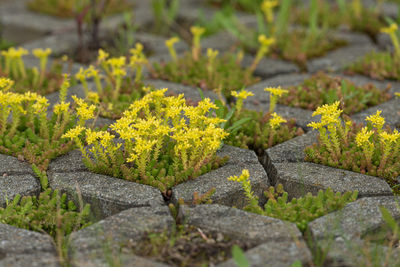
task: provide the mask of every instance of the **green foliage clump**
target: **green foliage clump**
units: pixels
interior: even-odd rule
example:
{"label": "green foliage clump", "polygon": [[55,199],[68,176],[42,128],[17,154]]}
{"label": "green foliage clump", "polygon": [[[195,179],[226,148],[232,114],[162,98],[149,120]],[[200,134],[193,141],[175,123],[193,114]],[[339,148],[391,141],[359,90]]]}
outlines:
{"label": "green foliage clump", "polygon": [[[295,126],[295,121],[292,119],[288,121],[282,118],[274,112],[275,104],[270,104],[270,111],[265,113],[261,111],[255,111],[244,109],[242,108],[243,102],[247,97],[253,94],[242,89],[239,93],[235,91],[232,92],[232,96],[236,97],[236,104],[230,109],[222,101],[216,100],[215,102],[218,107],[215,114],[220,118],[227,120],[221,124],[221,127],[225,129],[229,132],[229,136],[224,141],[226,144],[246,149],[251,149],[255,151],[259,154],[262,154],[264,150],[277,144],[281,143],[304,133],[302,129]],[[271,102],[276,102],[278,95],[282,94],[286,91],[279,88],[266,88],[267,91],[271,90]]]}
{"label": "green foliage clump", "polygon": [[356,73],[362,74],[378,80],[390,79],[395,80],[400,80],[400,59],[389,52],[376,52],[374,51],[367,54],[362,58],[357,61],[348,67],[347,72],[351,74]]}
{"label": "green foliage clump", "polygon": [[66,194],[61,194],[56,190],[47,189],[38,196],[26,196],[22,197],[18,195],[4,208],[0,208],[0,222],[6,224],[12,225],[17,227],[40,232],[45,232],[55,238],[60,234],[64,235],[68,235],[72,232],[87,226],[91,223],[89,221],[90,207],[88,204],[83,207],[81,211],[77,211],[76,207],[72,201],[67,201],[67,197]]}
{"label": "green foliage clump", "polygon": [[[95,172],[101,173],[156,187],[166,194],[169,189],[175,185],[194,178],[220,166],[228,159],[216,157],[216,151],[220,148],[222,140],[228,135],[225,131],[217,126],[222,120],[209,115],[216,107],[208,98],[198,103],[197,107],[187,106],[183,95],[168,97],[163,96],[168,89],[164,89],[149,93],[139,100],[134,101],[129,108],[124,112],[124,116],[109,127],[119,136],[121,142],[116,142],[116,136],[108,131],[94,131],[78,126],[66,133],[63,137],[73,139],[81,150],[84,162],[87,167]],[[85,140],[90,147],[86,148],[80,139],[84,132]]]}
{"label": "green foliage clump", "polygon": [[320,72],[307,79],[300,85],[287,88],[289,93],[280,99],[279,103],[290,106],[314,110],[319,106],[326,104],[331,104],[340,99],[344,108],[344,113],[350,115],[365,109],[369,107],[374,106],[386,101],[391,98],[390,94],[388,92],[391,87],[387,87],[383,92],[371,83],[359,87],[349,80],[338,77],[333,77],[321,72]]}
{"label": "green foliage clump", "polygon": [[400,134],[397,129],[391,130],[389,126],[384,130],[385,119],[379,115],[383,112],[378,110],[376,114],[367,116],[367,126],[357,125],[347,118],[344,123],[339,117],[343,110],[338,109],[339,103],[338,101],[333,104],[319,107],[312,115],[321,115],[321,122],[312,122],[308,126],[319,131],[319,139],[317,143],[305,149],[306,156],[305,160],[320,164],[384,178],[395,192],[399,192],[399,182],[397,178],[400,174]]}
{"label": "green foliage clump", "polygon": [[[35,92],[44,95],[54,92],[58,90],[63,81],[63,77],[62,73],[64,64],[66,60],[55,60],[49,70],[47,67],[48,58],[51,53],[51,49],[33,49],[33,55],[40,60],[40,68],[35,67],[33,68],[25,68],[23,56],[28,54],[28,51],[22,48],[18,48],[10,47],[10,48],[1,52],[0,61],[0,77],[9,78],[15,80],[15,86],[11,89],[15,92],[22,93],[29,91]],[[71,82],[74,86],[75,82],[72,78]],[[69,72],[72,66],[69,64]]]}
{"label": "green foliage clump", "polygon": [[[384,23],[380,5],[378,4],[373,8],[368,8],[361,4],[356,3],[359,0],[351,1],[342,0],[335,3],[328,1],[318,1],[318,20],[321,27],[335,28],[341,25],[347,26],[350,30],[364,33],[375,39]],[[307,26],[310,14],[310,10],[308,6],[293,9],[294,22]]]}
{"label": "green foliage clump", "polygon": [[[60,93],[60,102],[54,106],[52,116],[48,119],[47,112],[49,103],[46,98],[35,93],[28,92],[23,94],[8,92],[13,86],[13,81],[4,78],[0,78],[0,106],[0,152],[17,157],[21,160],[25,160],[32,164],[35,164],[41,171],[46,170],[51,159],[66,153],[73,148],[73,142],[68,142],[60,136],[76,125],[76,116],[70,108],[70,103],[65,102],[67,92],[69,85],[69,80],[65,77]],[[87,116],[87,114],[83,114],[85,108],[80,105],[77,109],[78,117]],[[92,106],[92,114],[94,110],[94,106]],[[88,104],[84,104],[86,108]]]}
{"label": "green foliage clump", "polygon": [[208,90],[215,90],[218,92],[222,92],[225,96],[229,96],[231,91],[248,86],[257,82],[259,79],[253,75],[254,70],[261,59],[267,51],[261,53],[254,61],[251,67],[247,69],[242,68],[241,63],[243,56],[242,51],[237,54],[228,53],[221,57],[217,57],[219,52],[208,48],[206,56],[201,54],[200,39],[201,35],[205,32],[204,28],[193,26],[191,30],[193,34],[193,41],[190,54],[188,51],[184,56],[178,58],[173,45],[180,40],[176,37],[172,38],[166,41],[166,45],[169,49],[172,61],[165,63],[154,63],[153,67],[151,70],[151,76],[154,78],[162,79],[194,86]]}
{"label": "green foliage clump", "polygon": [[[92,65],[85,69],[81,68],[74,77],[82,83],[86,98],[90,103],[99,104],[99,114],[104,117],[115,119],[120,118],[123,111],[125,111],[133,101],[140,98],[153,89],[152,87],[144,87],[143,81],[143,69],[148,63],[147,59],[143,52],[143,45],[137,43],[135,48],[130,49],[131,57],[113,57],[109,58],[109,54],[100,48],[96,67]],[[89,88],[87,80],[92,78],[95,83],[95,88]],[[135,72],[135,77],[133,80],[131,77],[132,72]],[[91,91],[93,89],[96,91]]]}
{"label": "green foliage clump", "polygon": [[282,184],[278,184],[275,188],[271,187],[264,193],[268,200],[263,209],[258,204],[258,198],[253,194],[249,178],[250,176],[248,170],[243,170],[241,177],[233,176],[227,179],[241,183],[248,201],[248,205],[244,209],[251,212],[280,219],[289,221],[295,223],[303,233],[307,228],[308,223],[320,217],[333,211],[341,209],[347,204],[357,199],[358,191],[342,193],[338,192],[335,194],[330,187],[324,191],[320,190],[317,196],[313,196],[311,193],[307,193],[305,197],[295,198],[288,202],[288,193],[284,191]]}
{"label": "green foliage clump", "polygon": [[[90,6],[90,0],[32,0],[27,3],[27,7],[33,11],[42,13],[62,18],[71,18],[75,17],[78,12]],[[125,0],[108,0],[104,2],[106,2],[105,13],[108,15],[121,12],[132,6]]]}

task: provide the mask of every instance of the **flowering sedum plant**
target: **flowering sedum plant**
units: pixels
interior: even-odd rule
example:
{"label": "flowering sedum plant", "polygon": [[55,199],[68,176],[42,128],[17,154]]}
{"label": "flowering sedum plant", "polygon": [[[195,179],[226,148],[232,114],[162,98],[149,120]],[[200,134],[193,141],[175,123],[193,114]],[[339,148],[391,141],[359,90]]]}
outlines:
{"label": "flowering sedum plant", "polygon": [[[75,76],[76,79],[80,81],[83,86],[87,100],[95,103],[99,103],[100,114],[105,117],[112,118],[119,118],[121,113],[128,108],[131,102],[141,97],[147,92],[151,90],[150,87],[143,87],[143,69],[148,63],[147,59],[144,54],[142,45],[138,43],[135,48],[130,50],[131,55],[129,58],[123,57],[114,57],[110,58],[108,53],[100,49],[97,61],[97,67],[92,65],[85,69],[81,68]],[[92,78],[95,84],[95,88],[89,88],[87,80]],[[133,80],[127,72],[135,73],[135,77]]]}
{"label": "flowering sedum plant", "polygon": [[322,72],[320,72],[307,79],[300,85],[287,88],[289,93],[281,98],[280,99],[279,103],[290,106],[314,110],[319,106],[326,104],[331,104],[336,101],[340,100],[342,102],[344,113],[350,115],[365,109],[371,106],[377,105],[390,99],[392,97],[388,92],[390,88],[389,85],[385,90],[381,90],[371,83],[366,84],[362,86],[358,86],[346,79],[330,76]]}
{"label": "flowering sedum plant", "polygon": [[[26,68],[24,63],[23,56],[30,54],[25,48],[16,48],[12,47],[7,50],[1,51],[0,64],[0,77],[4,77],[12,79],[15,81],[15,86],[13,87],[13,91],[21,93],[27,92],[29,90],[36,92],[42,95],[48,94],[55,91],[59,88],[63,81],[62,71],[63,65],[61,61],[54,61],[50,69],[47,68],[48,59],[51,53],[51,49],[33,49],[32,54],[39,59],[40,64],[40,68],[35,67],[31,68]],[[72,79],[71,83],[75,82]]]}
{"label": "flowering sedum plant", "polygon": [[249,96],[253,95],[253,93],[242,90],[240,92],[234,91],[232,92],[232,96],[236,98],[236,102],[233,108],[229,111],[228,107],[224,105],[220,101],[216,101],[219,108],[217,115],[221,118],[227,118],[227,122],[223,123],[223,126],[231,133],[224,142],[230,145],[248,149],[251,148],[260,154],[266,149],[280,143],[299,135],[303,134],[302,128],[296,128],[294,120],[289,120],[289,122],[274,111],[278,98],[288,92],[279,87],[277,88],[265,88],[265,91],[270,92],[270,105],[269,112],[266,113],[248,110],[242,108],[244,100]]}
{"label": "flowering sedum plant", "polygon": [[285,220],[295,223],[303,233],[307,228],[308,223],[322,216],[331,212],[342,208],[347,204],[357,199],[358,191],[342,193],[339,192],[335,193],[329,187],[326,191],[319,190],[318,195],[314,197],[311,193],[307,193],[306,196],[298,198],[293,198],[289,203],[288,198],[288,193],[284,191],[282,184],[278,184],[275,188],[271,187],[264,193],[268,200],[263,209],[258,205],[258,197],[254,195],[249,179],[250,175],[248,170],[244,169],[239,177],[235,176],[228,177],[228,180],[240,183],[244,191],[244,193],[248,201],[248,205],[244,209],[250,212]]}
{"label": "flowering sedum plant", "polygon": [[151,73],[152,77],[199,87],[203,89],[221,91],[227,96],[230,96],[230,91],[239,89],[259,81],[253,74],[256,67],[264,56],[268,53],[270,42],[265,36],[260,36],[261,46],[256,57],[250,67],[244,70],[241,66],[241,62],[243,58],[243,51],[239,51],[236,55],[228,53],[221,57],[218,57],[218,51],[211,49],[207,49],[207,54],[202,56],[200,40],[205,31],[204,28],[193,26],[191,29],[193,36],[191,51],[183,55],[183,57],[178,57],[174,48],[174,44],[180,41],[176,36],[166,41],[166,45],[170,53],[171,61],[167,63],[155,63]]}
{"label": "flowering sedum plant", "polygon": [[[215,154],[222,141],[229,134],[217,126],[224,120],[208,116],[211,110],[217,107],[208,99],[204,99],[195,107],[186,105],[183,95],[168,97],[164,96],[166,89],[150,92],[141,99],[133,102],[120,119],[109,127],[115,134],[105,131],[93,131],[78,125],[63,136],[74,140],[81,150],[84,162],[89,169],[95,172],[101,173],[156,187],[166,194],[169,189],[175,185],[198,176],[220,166],[226,159],[219,158]],[[89,146],[85,148],[84,143],[85,141]],[[120,141],[115,140],[118,134]]]}
{"label": "flowering sedum plant", "polygon": [[[41,171],[46,170],[50,160],[69,151],[73,148],[73,143],[61,138],[64,133],[74,126],[76,117],[71,111],[70,104],[66,102],[66,96],[69,85],[69,80],[65,77],[60,90],[60,101],[53,108],[53,115],[48,119],[47,114],[49,104],[47,99],[35,93],[29,92],[23,94],[10,92],[14,84],[11,80],[4,78],[0,78],[0,153],[16,156],[21,160],[25,160],[32,164],[35,164]],[[82,101],[78,103],[77,114],[80,119],[88,112]]]}
{"label": "flowering sedum plant", "polygon": [[378,80],[389,79],[400,80],[400,44],[398,34],[398,25],[395,23],[391,23],[390,26],[382,28],[381,31],[382,32],[389,35],[391,39],[394,48],[394,52],[374,52],[369,53],[359,60],[353,64],[349,66],[348,71],[350,73],[358,73],[366,75]]}
{"label": "flowering sedum plant", "polygon": [[356,125],[348,119],[343,122],[339,117],[343,111],[339,109],[339,101],[333,104],[324,106],[317,108],[313,115],[321,115],[321,122],[311,122],[308,126],[319,131],[319,142],[305,149],[306,156],[306,160],[337,168],[340,168],[363,173],[369,175],[382,177],[395,189],[399,183],[397,178],[400,174],[400,134],[397,129],[393,130],[389,128],[384,129],[385,119],[380,116],[381,112],[379,109],[375,115],[371,115],[366,118],[367,126]]}

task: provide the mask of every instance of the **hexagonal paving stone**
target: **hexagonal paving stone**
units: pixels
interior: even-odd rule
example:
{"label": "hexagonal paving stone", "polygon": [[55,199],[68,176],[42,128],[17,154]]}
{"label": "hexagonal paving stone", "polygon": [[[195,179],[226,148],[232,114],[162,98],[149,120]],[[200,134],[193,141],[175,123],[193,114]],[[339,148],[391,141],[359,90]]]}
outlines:
{"label": "hexagonal paving stone", "polygon": [[[180,211],[180,217],[188,225],[194,226],[203,230],[214,231],[234,239],[248,242],[257,246],[246,252],[246,256],[253,266],[261,266],[266,263],[274,263],[274,266],[290,266],[296,259],[306,263],[311,260],[311,255],[296,225],[275,219],[250,213],[233,208],[217,205],[200,205],[195,207],[181,206]],[[164,266],[157,262],[134,255],[130,251],[120,249],[123,244],[130,241],[139,241],[150,232],[170,229],[174,222],[170,215],[167,207],[144,208],[129,209],[72,234],[70,241],[70,256],[74,266],[106,266],[107,257],[113,256],[123,262],[131,264],[130,259],[135,263],[139,262],[145,266]],[[235,266],[231,259],[219,266]]]}
{"label": "hexagonal paving stone", "polygon": [[[49,174],[50,186],[54,189],[60,189],[77,199],[77,195],[81,194],[83,199],[92,204],[96,216],[102,218],[116,213],[122,210],[130,207],[155,206],[164,204],[161,193],[155,188],[116,178],[92,173],[88,171],[82,162],[82,157],[79,151],[75,150],[52,161],[49,167]],[[259,163],[256,155],[253,151],[228,146],[224,146],[217,154],[222,157],[229,156],[227,164],[219,168],[201,176],[176,186],[172,190],[172,201],[176,201],[181,198],[188,203],[192,202],[194,192],[204,194],[212,188],[216,188],[216,192],[211,198],[214,203],[233,205],[240,207],[245,206],[246,200],[240,184],[227,180],[228,177],[234,175],[240,175],[243,169],[249,169],[251,176],[252,185],[256,195],[260,197],[260,205],[266,201],[263,193],[269,186],[268,178],[265,171]]]}
{"label": "hexagonal paving stone", "polygon": [[271,181],[274,185],[279,183],[283,184],[285,189],[291,197],[299,197],[308,192],[315,194],[321,189],[324,190],[330,187],[336,192],[342,192],[358,190],[359,197],[374,196],[392,195],[392,191],[388,184],[383,179],[376,177],[350,171],[339,169],[304,161],[305,156],[304,151],[305,147],[317,142],[317,133],[313,131],[275,146],[266,150],[266,155],[262,162],[266,170]]}
{"label": "hexagonal paving stone", "polygon": [[[332,262],[341,266],[358,266],[366,257],[366,248],[370,249],[369,253],[377,253],[383,257],[379,259],[382,265],[387,260],[390,266],[397,266],[399,263],[400,250],[390,249],[388,247],[370,242],[366,243],[363,239],[372,232],[376,231],[386,223],[380,211],[380,207],[384,207],[390,212],[394,219],[400,220],[400,197],[387,196],[385,197],[367,197],[348,204],[341,210],[326,215],[315,220],[309,224],[309,231],[313,240],[319,247],[327,252],[327,261]],[[388,253],[392,253],[389,258],[384,257]]]}
{"label": "hexagonal paving stone", "polygon": [[0,154],[0,207],[4,207],[8,201],[12,201],[17,194],[20,194],[21,196],[34,195],[39,195],[41,187],[37,179],[33,176],[33,172],[29,164],[24,162],[19,161],[17,158],[11,156]]}
{"label": "hexagonal paving stone", "polygon": [[33,266],[37,267],[46,266],[59,266],[57,253],[55,248],[53,245],[53,241],[50,236],[43,234],[18,228],[8,225],[0,223],[0,266],[12,266],[29,267]]}

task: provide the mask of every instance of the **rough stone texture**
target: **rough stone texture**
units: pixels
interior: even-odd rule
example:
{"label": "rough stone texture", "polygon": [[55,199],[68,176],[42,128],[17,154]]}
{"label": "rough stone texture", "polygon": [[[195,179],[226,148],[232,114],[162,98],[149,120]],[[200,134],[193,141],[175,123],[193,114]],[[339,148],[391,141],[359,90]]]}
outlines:
{"label": "rough stone texture", "polygon": [[109,266],[109,262],[107,258],[113,256],[120,257],[122,263],[132,266],[166,266],[133,255],[128,252],[120,252],[121,245],[130,241],[138,241],[153,231],[160,231],[170,229],[174,223],[168,208],[164,207],[139,207],[126,210],[90,226],[77,232],[71,234],[69,249],[69,255],[71,258],[73,266]]}
{"label": "rough stone texture", "polygon": [[88,171],[88,170],[82,161],[82,155],[80,150],[73,150],[68,153],[53,160],[51,162],[48,169],[49,172],[59,173],[70,172],[83,172]]}
{"label": "rough stone texture", "polygon": [[395,219],[400,219],[400,214],[399,197],[389,196],[384,197],[369,197],[360,199],[347,205],[343,209],[333,213],[328,214],[315,220],[309,224],[309,229],[314,239],[317,240],[324,239],[330,237],[341,237],[347,240],[358,238],[361,238],[369,232],[377,229],[385,223],[380,211],[379,207],[383,206],[390,212]]}
{"label": "rough stone texture", "polygon": [[50,236],[18,228],[8,225],[0,223],[0,266],[15,266],[28,267],[33,266],[37,267],[44,266],[59,266],[58,261],[57,254]]}
{"label": "rough stone texture", "polygon": [[216,154],[222,156],[228,155],[230,159],[227,164],[219,168],[194,179],[178,185],[172,188],[172,201],[176,203],[179,199],[183,199],[185,203],[192,203],[194,191],[201,195],[209,191],[211,189],[215,187],[216,191],[211,197],[213,203],[231,206],[244,207],[247,202],[244,192],[240,184],[236,182],[227,180],[227,178],[234,175],[239,176],[241,175],[243,169],[248,169],[250,173],[250,179],[254,194],[260,197],[260,204],[264,204],[265,200],[263,193],[270,185],[265,171],[257,161],[257,157],[253,151],[233,147],[225,146]]}
{"label": "rough stone texture", "polygon": [[285,189],[291,197],[298,197],[303,195],[307,192],[311,192],[315,194],[321,189],[326,189],[330,186],[334,192],[343,192],[347,191],[358,190],[360,197],[384,195],[392,195],[391,188],[383,179],[358,173],[307,162],[304,162],[304,148],[317,141],[314,131],[293,139],[266,150],[266,158],[262,161],[272,184],[282,183]]}
{"label": "rough stone texture", "polygon": [[0,177],[0,207],[5,207],[7,202],[8,201],[12,201],[18,193],[22,196],[39,195],[41,188],[40,184],[36,178],[29,174],[21,175],[4,175]]}
{"label": "rough stone texture", "polygon": [[326,253],[325,264],[329,266],[366,266],[371,264],[371,257],[376,266],[399,266],[400,249],[390,249],[386,246],[384,246],[371,242],[369,243],[357,238],[346,240],[340,236],[333,239],[319,240],[318,243],[319,248]]}
{"label": "rough stone texture", "polygon": [[[263,78],[268,78],[276,75],[297,72],[299,71],[299,68],[294,64],[290,62],[278,59],[267,58],[263,58],[257,66],[254,72],[254,76],[259,76]],[[243,67],[247,67],[251,65],[254,59],[254,57],[247,55],[245,55],[243,59],[242,64]]]}
{"label": "rough stone texture", "polygon": [[[264,266],[266,262],[272,266],[290,266],[295,260],[299,260],[303,263],[308,263],[311,259],[311,254],[303,240],[301,233],[294,224],[276,219],[247,212],[234,208],[217,205],[202,205],[192,207],[182,206],[180,212],[183,220],[189,224],[197,227],[220,232],[232,237],[250,242],[254,242],[259,245],[245,252],[246,257],[252,266]],[[236,266],[232,259],[218,266]]]}
{"label": "rough stone texture", "polygon": [[33,171],[29,163],[19,161],[16,157],[0,154],[0,175],[3,175],[3,177],[6,175],[13,175],[28,174],[32,174],[33,176]]}
{"label": "rough stone texture", "polygon": [[120,179],[92,173],[88,172],[54,173],[50,172],[49,177],[50,183],[50,187],[54,189],[58,189],[73,197],[77,203],[80,194],[85,203],[90,203],[93,213],[96,218],[104,218],[126,209],[134,207],[142,207],[164,205],[164,202],[158,189],[148,186]]}
{"label": "rough stone texture", "polygon": [[[307,266],[312,260],[311,254],[307,247],[306,243],[303,241],[299,242],[287,241],[280,242],[267,242],[245,252],[245,256],[252,267],[278,266],[283,267],[291,267],[294,262],[298,261],[302,262],[303,266]],[[220,267],[237,267],[237,265],[233,259],[232,259],[216,266]]]}
{"label": "rough stone texture", "polygon": [[380,212],[380,207],[384,207],[390,212],[394,219],[399,220],[400,214],[399,197],[391,197],[369,197],[360,199],[347,205],[341,210],[326,215],[315,220],[309,224],[309,231],[313,239],[323,251],[326,251],[327,261],[333,266],[358,266],[363,265],[370,261],[368,258],[374,255],[374,262],[383,264],[388,260],[388,266],[398,266],[400,253],[398,249],[389,249],[388,247],[368,241],[368,235],[378,230],[386,224]]}

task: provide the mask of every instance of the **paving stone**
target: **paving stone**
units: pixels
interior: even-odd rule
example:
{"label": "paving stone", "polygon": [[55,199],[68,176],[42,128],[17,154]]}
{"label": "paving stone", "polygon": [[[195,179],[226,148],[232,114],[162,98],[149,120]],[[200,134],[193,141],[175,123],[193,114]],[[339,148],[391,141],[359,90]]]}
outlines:
{"label": "paving stone", "polygon": [[[209,191],[211,189],[215,187],[216,191],[211,197],[213,203],[231,206],[243,207],[248,203],[240,184],[236,182],[227,180],[227,178],[234,175],[239,176],[241,175],[243,169],[248,169],[250,173],[250,180],[254,192],[260,199],[260,204],[265,203],[265,198],[263,192],[270,186],[268,178],[262,166],[256,161],[257,157],[253,151],[248,153],[244,150],[239,148],[230,147],[225,145],[217,155],[223,156],[228,155],[230,159],[227,164],[219,168],[194,179],[178,185],[172,188],[172,200],[175,204],[180,198],[186,203],[192,203],[194,191],[201,195]],[[240,158],[245,153],[247,154],[245,158]],[[249,153],[253,154],[251,160]]]}
{"label": "paving stone", "polygon": [[[297,72],[299,71],[299,68],[294,64],[290,62],[278,59],[266,58],[264,57],[257,66],[254,72],[254,76],[259,76],[263,78],[268,78],[276,75]],[[254,59],[254,57],[249,55],[245,55],[243,59],[242,64],[243,67],[247,67],[251,65]]]}
{"label": "paving stone", "polygon": [[[311,132],[299,137],[295,138],[272,148],[266,150],[266,159],[262,161],[272,185],[282,183],[285,189],[291,197],[299,197],[308,192],[315,194],[321,189],[326,189],[330,186],[334,192],[343,192],[355,190],[359,191],[359,197],[386,195],[392,195],[391,189],[384,179],[367,175],[308,162],[304,162],[304,148],[310,145],[312,138],[316,134]],[[318,139],[314,137],[314,143]]]}
{"label": "paving stone", "polygon": [[[182,217],[181,219],[191,225],[204,229],[221,232],[231,237],[250,242],[254,242],[257,246],[245,252],[246,257],[252,266],[263,266],[267,263],[271,266],[289,266],[296,260],[300,260],[304,263],[311,262],[311,254],[306,245],[300,232],[294,224],[276,219],[247,212],[234,208],[218,205],[199,205],[193,207],[181,206],[180,212]],[[232,259],[217,266],[236,266]]]}
{"label": "paving stone", "polygon": [[29,174],[33,174],[32,168],[31,167],[28,163],[20,161],[15,157],[2,154],[0,154],[0,175],[12,175]]}
{"label": "paving stone", "polygon": [[369,232],[377,229],[385,223],[379,208],[381,206],[385,207],[395,219],[400,219],[400,208],[399,204],[400,198],[392,196],[385,196],[383,197],[369,197],[358,199],[357,201],[347,204],[342,210],[328,214],[315,220],[309,224],[309,230],[314,240],[318,240],[325,239],[329,237],[342,237],[346,240],[361,238]]}
{"label": "paving stone", "polygon": [[166,266],[128,253],[121,254],[121,244],[131,241],[138,241],[153,231],[160,231],[170,229],[174,223],[174,221],[167,206],[161,207],[139,207],[126,210],[81,230],[71,234],[69,246],[69,254],[74,266],[109,266],[109,260],[106,258],[114,255],[121,258],[121,262],[131,266]]}
{"label": "paving stone", "polygon": [[8,202],[13,200],[17,194],[22,196],[39,195],[40,191],[41,191],[41,187],[37,179],[33,176],[29,174],[21,175],[5,175],[3,174],[0,178],[0,207],[5,207],[8,200]]}
{"label": "paving stone", "polygon": [[[390,249],[386,246],[383,246],[376,243],[369,243],[357,238],[346,240],[341,237],[338,237],[331,240],[319,240],[317,243],[320,249],[325,253],[326,252],[324,266],[336,266],[334,267],[343,266],[365,266],[371,263],[371,257],[376,266],[399,266],[400,249]],[[391,255],[388,258],[387,255]]]}
{"label": "paving stone", "polygon": [[[245,252],[245,256],[252,267],[278,266],[282,267],[286,266],[291,267],[295,261],[299,261],[304,265],[302,266],[307,266],[312,260],[311,254],[304,242],[282,241],[284,242],[267,242],[260,245]],[[216,266],[220,267],[236,267],[237,265],[233,259],[232,259]]]}
{"label": "paving stone", "polygon": [[18,228],[8,225],[0,223],[0,266],[19,266],[23,267],[38,266],[59,266],[56,250],[53,245],[53,241],[50,236],[43,234]]}
{"label": "paving stone", "polygon": [[164,205],[165,203],[159,190],[153,187],[103,175],[87,172],[53,173],[49,171],[49,177],[50,187],[65,192],[79,204],[79,195],[81,195],[83,202],[91,204],[92,212],[96,218],[104,218],[119,212],[122,210],[134,207],[142,207]]}

